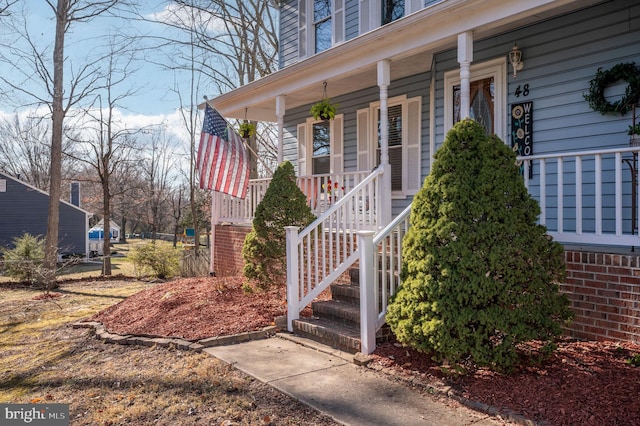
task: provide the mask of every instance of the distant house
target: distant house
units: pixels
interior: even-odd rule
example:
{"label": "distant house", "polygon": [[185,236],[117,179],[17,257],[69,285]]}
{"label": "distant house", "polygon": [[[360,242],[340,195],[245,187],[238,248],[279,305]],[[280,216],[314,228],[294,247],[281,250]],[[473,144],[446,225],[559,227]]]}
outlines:
{"label": "distant house", "polygon": [[[14,239],[26,233],[44,237],[47,231],[49,194],[33,186],[7,174],[0,173],[0,247],[12,247]],[[74,254],[86,255],[88,251],[88,237],[90,213],[66,201],[60,201],[59,241],[58,245],[59,255]]]}
{"label": "distant house", "polygon": [[[91,256],[103,254],[104,234],[104,219],[102,219],[89,230],[89,246],[90,250],[89,252]],[[110,230],[109,234],[111,243],[117,243],[120,239],[120,232],[121,228],[112,220],[110,220]]]}

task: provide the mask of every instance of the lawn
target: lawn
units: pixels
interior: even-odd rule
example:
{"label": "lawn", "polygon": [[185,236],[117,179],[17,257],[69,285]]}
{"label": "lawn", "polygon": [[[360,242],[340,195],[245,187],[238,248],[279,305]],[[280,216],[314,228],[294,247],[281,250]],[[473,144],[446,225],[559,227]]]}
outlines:
{"label": "lawn", "polygon": [[[66,271],[58,289],[49,298],[41,291],[6,282],[0,282],[0,403],[69,403],[71,425],[116,425],[120,424],[189,425],[213,424],[292,425],[304,424],[334,425],[332,420],[261,383],[206,354],[178,350],[174,348],[109,345],[95,338],[90,330],[71,327],[74,322],[92,315],[140,291],[158,285],[148,282],[123,278],[106,280],[99,278],[101,264],[77,265]],[[125,258],[114,258],[114,275],[132,268]]]}

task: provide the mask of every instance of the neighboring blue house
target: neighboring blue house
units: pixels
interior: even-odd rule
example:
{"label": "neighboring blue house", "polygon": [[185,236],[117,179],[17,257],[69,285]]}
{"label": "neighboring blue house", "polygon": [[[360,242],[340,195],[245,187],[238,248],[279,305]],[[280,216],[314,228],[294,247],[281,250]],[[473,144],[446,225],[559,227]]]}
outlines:
{"label": "neighboring blue house", "polygon": [[[4,173],[0,173],[0,247],[12,247],[14,238],[27,233],[45,238],[47,230],[49,195],[45,192]],[[85,256],[88,252],[89,213],[74,205],[60,200],[59,245],[59,255],[76,254]]]}
{"label": "neighboring blue house", "polygon": [[[640,340],[640,282],[632,269],[640,267],[635,251],[639,246],[638,180],[632,175],[640,148],[629,144],[628,128],[640,113],[630,106],[625,114],[600,114],[584,100],[599,69],[606,72],[621,64],[640,64],[640,2],[625,0],[283,0],[271,2],[280,9],[280,70],[209,101],[225,117],[275,122],[279,131],[279,159],[295,163],[301,187],[320,216],[320,226],[289,238],[299,249],[289,252],[289,291],[300,295],[288,309],[300,309],[363,254],[362,241],[355,250],[355,231],[366,229],[376,232],[375,242],[382,239],[392,218],[401,220],[431,167],[433,156],[454,123],[464,117],[474,118],[509,144],[517,143],[523,155],[525,183],[542,208],[540,222],[546,225],[550,235],[566,246],[569,276],[563,290],[571,294],[576,318],[573,333],[582,337]],[[219,196],[219,222],[247,223],[252,217],[238,213],[250,211],[264,183],[256,181],[246,203]],[[623,73],[621,80],[601,85],[607,97],[599,102],[606,107],[638,96],[625,93],[634,77]],[[337,235],[348,243],[337,248],[326,258],[310,259],[321,251],[304,239],[314,234]],[[335,120],[323,121],[310,118],[310,107],[326,95],[339,105]],[[328,181],[339,182],[341,202],[325,188]],[[377,317],[376,329],[384,322],[384,306]],[[605,280],[596,271],[613,274]],[[392,293],[396,284],[389,284],[385,292]]]}

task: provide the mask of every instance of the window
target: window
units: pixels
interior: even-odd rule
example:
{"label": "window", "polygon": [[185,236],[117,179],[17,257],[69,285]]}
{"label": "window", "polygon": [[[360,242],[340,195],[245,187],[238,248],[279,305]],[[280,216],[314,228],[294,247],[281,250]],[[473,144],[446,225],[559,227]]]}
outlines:
{"label": "window", "polygon": [[358,0],[359,10],[359,34],[363,34],[380,26],[388,24],[423,8],[424,4],[423,0]]}
{"label": "window", "polygon": [[312,174],[326,174],[330,173],[330,122],[328,121],[317,122],[312,124]]}
{"label": "window", "polygon": [[381,17],[382,15],[381,25],[384,25],[403,17],[405,13],[405,0],[382,0],[382,5]]}
{"label": "window", "polygon": [[332,0],[314,0],[314,17],[315,53],[318,53],[331,47],[332,35],[332,17],[331,19]]}
{"label": "window", "polygon": [[[470,89],[470,116],[484,126],[488,134],[494,133],[502,139],[506,141],[506,58],[499,59],[477,64],[472,64],[471,68]],[[459,69],[445,73],[445,134],[460,118],[460,82]]]}
{"label": "window", "polygon": [[[482,125],[485,129],[485,133],[488,135],[495,133],[494,119],[495,111],[495,77],[488,77],[488,78],[472,81],[470,84],[470,117]],[[454,123],[460,121],[460,84],[453,87],[453,110]]]}
{"label": "window", "polygon": [[[402,198],[416,193],[421,184],[421,152],[420,148],[422,127],[421,110],[421,97],[409,98],[405,96],[400,96],[388,100],[388,135],[389,161],[391,169],[392,196]],[[357,154],[358,170],[370,170],[380,164],[380,102],[374,102],[368,108],[357,111]]]}
{"label": "window", "polygon": [[[402,105],[388,106],[388,136],[389,162],[391,166],[392,184],[392,191],[402,191],[402,174],[403,176],[402,145],[403,136],[402,127]],[[380,162],[380,112],[378,108],[378,125],[378,142],[376,158],[376,167]]]}
{"label": "window", "polygon": [[345,27],[344,6],[344,0],[298,0],[298,54],[299,58],[303,58],[309,55],[321,52],[344,40]]}
{"label": "window", "polygon": [[343,169],[343,115],[339,114],[333,120],[325,121],[317,121],[312,118],[308,118],[304,123],[300,123],[297,127],[298,151],[298,175],[303,176],[315,174],[341,173]]}

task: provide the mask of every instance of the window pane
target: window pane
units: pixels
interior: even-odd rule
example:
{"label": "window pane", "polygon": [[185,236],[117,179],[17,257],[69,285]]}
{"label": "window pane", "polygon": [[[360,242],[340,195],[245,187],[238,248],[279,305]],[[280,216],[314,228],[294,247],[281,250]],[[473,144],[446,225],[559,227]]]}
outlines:
{"label": "window pane", "polygon": [[318,53],[331,47],[332,33],[332,27],[331,18],[332,12],[331,10],[332,0],[314,0],[314,19],[315,41],[315,53]]}
{"label": "window pane", "polygon": [[314,158],[312,162],[312,174],[330,174],[330,159],[327,155],[327,157]]}
{"label": "window pane", "polygon": [[330,172],[330,123],[328,122],[313,123],[313,148],[312,171],[313,174],[321,174]]}
{"label": "window pane", "polygon": [[403,17],[405,12],[405,0],[382,0],[382,25],[389,23]]}
{"label": "window pane", "polygon": [[[392,191],[402,191],[402,172],[403,168],[402,155],[402,105],[394,105],[388,107],[389,141],[389,162],[391,166]],[[376,164],[380,164],[380,112],[378,109],[378,147],[377,151]]]}
{"label": "window pane", "polygon": [[314,5],[314,23],[322,20],[325,18],[330,17],[331,13],[331,0],[315,0]]}
{"label": "window pane", "polygon": [[[484,127],[487,134],[491,134],[495,133],[494,124],[495,96],[495,82],[493,77],[470,82],[470,118],[474,119]],[[460,85],[453,86],[453,114],[454,124],[461,120],[460,104]]]}
{"label": "window pane", "polygon": [[321,52],[331,47],[332,33],[332,28],[331,19],[327,19],[315,25],[315,53]]}

